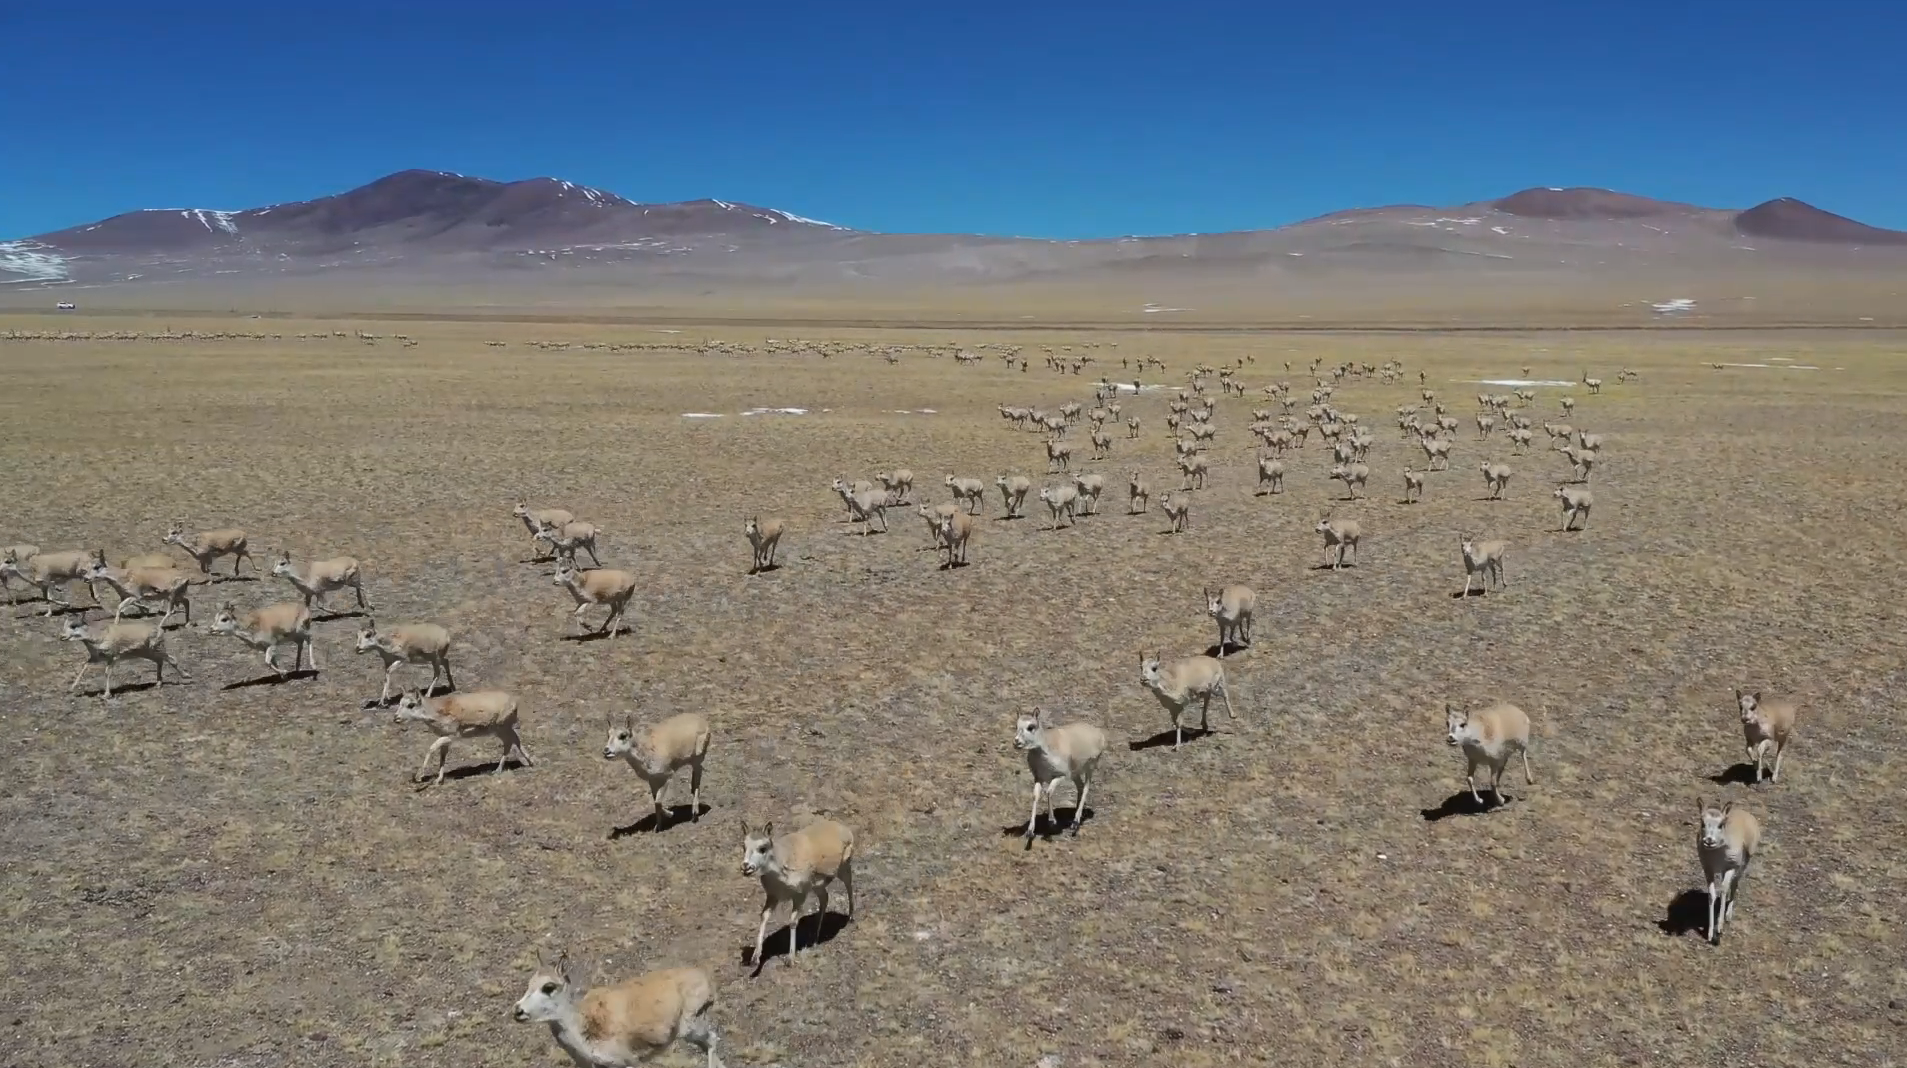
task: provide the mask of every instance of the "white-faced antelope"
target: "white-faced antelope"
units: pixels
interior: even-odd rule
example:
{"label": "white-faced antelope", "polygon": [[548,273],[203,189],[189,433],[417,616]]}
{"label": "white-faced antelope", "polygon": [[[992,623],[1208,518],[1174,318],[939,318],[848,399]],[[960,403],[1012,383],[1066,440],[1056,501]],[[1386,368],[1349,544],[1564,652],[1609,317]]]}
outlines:
{"label": "white-faced antelope", "polygon": [[308,655],[314,673],[319,670],[311,635],[311,612],[304,604],[292,602],[274,604],[240,614],[234,603],[226,602],[221,604],[209,628],[210,633],[230,635],[251,648],[263,651],[265,664],[281,679],[289,675],[275,659],[279,645],[292,644],[296,646],[292,672],[299,671]]}
{"label": "white-faced antelope", "polygon": [[778,518],[772,518],[765,521],[754,515],[746,519],[744,532],[752,548],[752,562],[749,574],[753,574],[774,569],[778,543],[784,532],[784,521]]}
{"label": "white-faced antelope", "polygon": [[1504,559],[1507,552],[1507,543],[1501,539],[1479,540],[1468,534],[1462,534],[1460,538],[1460,550],[1466,574],[1466,583],[1462,595],[1468,596],[1473,581],[1478,584],[1480,592],[1486,592],[1492,578],[1499,588],[1507,587],[1507,582],[1503,574]]}
{"label": "white-faced antelope", "polygon": [[87,660],[69,686],[69,693],[77,689],[86,672],[96,663],[103,664],[106,676],[104,695],[110,699],[113,692],[113,667],[121,660],[142,659],[155,664],[156,685],[164,685],[163,672],[166,665],[172,666],[183,681],[190,682],[191,678],[165,647],[165,633],[160,626],[147,622],[106,622],[95,628],[88,627],[79,617],[67,616],[60,639],[81,642],[87,651]]}
{"label": "white-faced antelope", "polygon": [[537,542],[536,535],[544,526],[561,527],[575,520],[576,516],[567,509],[557,508],[546,508],[532,509],[522,502],[518,502],[511,513],[523,523],[531,535],[533,549]]}
{"label": "white-faced antelope", "polygon": [[354,590],[358,608],[367,610],[372,608],[364,594],[359,563],[354,557],[344,556],[310,562],[301,569],[294,565],[289,550],[280,553],[272,569],[272,574],[285,579],[296,588],[303,598],[305,605],[323,611],[325,598],[331,593],[347,588]]}
{"label": "white-faced antelope", "polygon": [[1484,460],[1479,463],[1479,469],[1490,493],[1489,500],[1500,500],[1513,475],[1512,469],[1507,465]]}
{"label": "white-faced antelope", "polygon": [[554,964],[540,961],[512,1015],[518,1023],[547,1023],[555,1040],[580,1068],[629,1068],[647,1062],[680,1040],[704,1052],[707,1068],[723,1068],[715,1050],[720,1039],[709,1018],[715,1003],[714,985],[706,972],[698,968],[677,968],[652,971],[620,983],[583,990],[571,980],[567,954]]}
{"label": "white-faced antelope", "polygon": [[1475,775],[1478,768],[1488,768],[1491,773],[1491,787],[1496,804],[1501,805],[1506,800],[1500,789],[1502,775],[1512,756],[1521,756],[1527,784],[1535,784],[1529,761],[1530,722],[1526,713],[1515,705],[1499,702],[1473,712],[1461,712],[1446,702],[1447,745],[1461,747],[1467,762],[1466,779],[1473,801],[1480,806],[1484,803],[1476,788]]}
{"label": "white-faced antelope", "polygon": [[449,690],[456,689],[449,658],[451,635],[445,627],[432,623],[404,624],[383,632],[379,631],[374,619],[367,618],[358,630],[355,647],[357,653],[375,652],[384,666],[384,679],[379,698],[365,701],[366,707],[380,707],[390,702],[394,672],[404,664],[430,665],[432,674],[424,694],[435,695],[440,674]]}
{"label": "white-faced antelope", "polygon": [[[89,569],[104,557],[103,551],[95,549],[35,553],[23,559],[0,559],[0,576],[20,579],[26,584],[37,588],[48,606],[42,615],[50,618],[56,607],[71,609],[69,583],[84,581],[95,604],[101,604],[94,582],[88,576]],[[55,598],[52,590],[57,586],[67,593],[67,598]]]}
{"label": "white-faced antelope", "polygon": [[617,569],[598,569],[585,572],[579,571],[569,562],[558,563],[552,582],[569,590],[577,604],[572,617],[580,630],[583,612],[593,605],[607,605],[608,613],[596,633],[614,635],[626,629],[614,626],[624,614],[636,588],[637,580],[632,573]]}
{"label": "white-faced antelope", "polygon": [[503,772],[513,751],[518,755],[525,766],[535,766],[519,735],[519,701],[513,694],[499,690],[480,690],[426,698],[421,691],[413,689],[405,692],[394,707],[393,721],[400,725],[409,721],[421,722],[439,736],[428,749],[411,781],[421,782],[433,757],[438,758],[438,769],[434,784],[441,784],[445,776],[448,750],[452,742],[460,738],[492,737],[499,740],[504,747],[495,771]]}
{"label": "white-faced antelope", "polygon": [[1207,588],[1203,590],[1207,613],[1216,622],[1219,634],[1218,645],[1221,655],[1228,646],[1243,647],[1251,646],[1253,615],[1255,608],[1255,591],[1249,586],[1235,584],[1216,589]]}
{"label": "white-faced antelope", "polygon": [[1585,527],[1593,505],[1593,495],[1587,488],[1565,484],[1557,486],[1552,495],[1559,500],[1563,519],[1562,531],[1576,530]]}
{"label": "white-faced antelope", "polygon": [[1761,832],[1759,821],[1747,808],[1736,808],[1732,801],[1717,807],[1698,800],[1699,820],[1697,851],[1704,870],[1708,900],[1707,940],[1712,944],[1717,942],[1726,923],[1732,916],[1740,886],[1758,849]]}
{"label": "white-faced antelope", "polygon": [[1049,823],[1056,822],[1053,806],[1053,789],[1061,779],[1071,780],[1076,790],[1076,801],[1069,830],[1076,836],[1084,818],[1091,784],[1097,766],[1109,745],[1106,731],[1087,722],[1054,726],[1047,711],[1037,709],[1034,714],[1019,716],[1016,722],[1015,747],[1025,754],[1034,780],[1032,810],[1024,833],[1030,843],[1036,832],[1041,798],[1045,797]]}
{"label": "white-faced antelope", "polygon": [[1209,733],[1209,705],[1214,694],[1222,697],[1228,717],[1233,720],[1237,719],[1231,703],[1223,664],[1214,657],[1198,655],[1163,663],[1158,655],[1148,657],[1141,654],[1140,681],[1154,695],[1170,716],[1174,733],[1174,751],[1182,745],[1183,715],[1191,700],[1197,698],[1201,700],[1201,733]]}
{"label": "white-faced antelope", "polygon": [[601,563],[596,551],[596,542],[601,529],[591,523],[579,520],[567,523],[560,527],[546,526],[540,528],[535,535],[537,540],[546,542],[552,547],[553,557],[575,563],[577,550],[586,551],[591,558],[592,566],[600,567]]}
{"label": "white-faced antelope", "polygon": [[743,820],[743,853],[740,870],[745,877],[759,877],[765,896],[754,956],[758,970],[763,962],[763,949],[768,923],[776,906],[785,900],[790,905],[789,964],[796,963],[801,912],[809,895],[818,897],[816,916],[817,940],[822,931],[829,902],[829,885],[838,877],[847,893],[849,918],[854,914],[853,865],[854,834],[848,827],[832,819],[819,818],[799,830],[775,838],[772,821],[753,831]]}
{"label": "white-faced antelope", "polygon": [[1319,519],[1313,530],[1324,537],[1325,566],[1335,571],[1346,566],[1347,549],[1352,562],[1356,562],[1361,534],[1361,525],[1356,520],[1335,518],[1327,515]]}
{"label": "white-faced antelope", "polygon": [[238,576],[241,562],[251,562],[255,572],[258,566],[249,554],[247,533],[241,528],[224,528],[188,535],[181,525],[174,524],[162,540],[162,544],[176,545],[192,556],[202,573],[211,574],[212,563],[224,556],[233,556],[232,576]]}
{"label": "white-faced antelope", "polygon": [[1769,749],[1773,749],[1772,780],[1778,784],[1782,758],[1791,738],[1799,709],[1792,699],[1763,695],[1761,691],[1746,692],[1736,689],[1735,694],[1744,732],[1748,756],[1755,761],[1755,783],[1761,783],[1768,760]]}
{"label": "white-faced antelope", "polygon": [[665,812],[662,800],[667,786],[676,771],[684,767],[690,768],[691,822],[699,821],[701,809],[700,796],[705,760],[710,746],[711,730],[705,717],[693,712],[684,712],[667,718],[644,731],[637,731],[633,714],[628,714],[623,725],[617,726],[610,721],[603,755],[606,760],[624,760],[650,790],[653,809],[653,831],[664,830]]}

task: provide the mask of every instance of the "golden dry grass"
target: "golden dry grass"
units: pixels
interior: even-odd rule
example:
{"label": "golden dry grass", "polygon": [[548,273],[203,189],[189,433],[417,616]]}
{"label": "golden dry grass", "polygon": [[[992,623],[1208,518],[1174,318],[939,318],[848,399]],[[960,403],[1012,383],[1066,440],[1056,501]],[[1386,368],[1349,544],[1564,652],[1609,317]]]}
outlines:
{"label": "golden dry grass", "polygon": [[[1291,335],[710,327],[706,330],[440,320],[366,326],[420,341],[0,344],[1,541],[150,551],[169,523],[247,526],[255,549],[359,557],[380,625],[434,619],[456,632],[458,683],[518,691],[534,766],[492,775],[493,741],[455,745],[444,785],[417,791],[406,780],[430,738],[358,705],[378,691],[378,665],[350,653],[352,618],[319,624],[320,675],[263,686],[257,653],[189,629],[172,638],[195,683],[68,696],[79,654],[25,603],[0,618],[0,721],[6,733],[0,1062],[17,1065],[522,1065],[560,1062],[546,1032],[508,1020],[537,948],[564,946],[599,979],[691,962],[712,969],[730,1065],[1171,1064],[1570,1065],[1865,1062],[1899,1043],[1907,945],[1890,890],[1901,873],[1900,493],[1907,467],[1904,338],[1882,333]],[[1164,357],[1171,373],[1245,357],[1252,398],[1220,402],[1213,475],[1183,536],[1122,510],[1126,469],[1174,486],[1159,394],[1124,402],[1146,421],[1140,442],[1116,437],[1104,514],[1055,533],[987,511],[966,569],[939,571],[912,510],[895,510],[887,536],[853,536],[828,480],[911,466],[924,499],[945,500],[944,474],[1041,473],[1040,438],[1004,426],[993,405],[1087,399],[1092,375],[1140,353]],[[1405,360],[1407,383],[1349,382],[1335,400],[1376,430],[1369,500],[1336,505],[1366,530],[1357,568],[1323,573],[1314,516],[1341,492],[1317,443],[1289,457],[1286,494],[1256,498],[1246,422],[1258,390],[1312,359]],[[796,965],[748,969],[759,891],[737,872],[740,817],[790,825],[817,811],[856,829],[859,915]],[[1604,395],[1541,387],[1541,414],[1572,392],[1578,424],[1609,435],[1587,531],[1559,535],[1552,455],[1516,456],[1508,500],[1485,503],[1471,416],[1480,377],[1516,377],[1526,363],[1537,378],[1605,377]],[[1167,727],[1136,675],[1138,651],[1200,652],[1214,640],[1198,588],[1237,580],[1258,589],[1257,646],[1227,660],[1242,721],[1184,747],[1127,749]],[[530,339],[649,341],[695,336],[1082,345],[1101,361],[1080,378],[941,359],[532,350]],[[1038,705],[1105,724],[1116,736],[1081,836],[1020,844],[1030,783],[1010,743],[1013,713]],[[641,577],[629,637],[564,641],[566,601],[509,511],[517,499],[567,506],[605,528],[604,561]],[[600,755],[605,713],[698,711],[715,724],[702,821],[622,835],[648,812],[638,780]],[[1735,797],[1762,814],[1767,844],[1721,945],[1664,932],[1673,901],[1701,882],[1692,839],[1697,795]],[[1461,759],[1443,745],[1441,704],[1511,699],[1533,714],[1535,787],[1509,775],[1507,809],[1434,819],[1461,787]],[[1449,473],[1432,474],[1423,504],[1399,505],[1407,449],[1389,419],[1422,368],[1464,424]],[[1798,693],[1804,717],[1779,786],[1739,784],[1733,685]],[[1459,528],[1509,539],[1508,590],[1460,600]],[[786,517],[780,570],[750,578],[743,518]],[[270,577],[200,591],[195,619],[226,597],[254,606],[290,592]],[[1820,371],[1708,367],[1782,356]],[[804,416],[736,414],[757,405],[810,407]],[[58,318],[64,329],[119,328],[117,321]]]}

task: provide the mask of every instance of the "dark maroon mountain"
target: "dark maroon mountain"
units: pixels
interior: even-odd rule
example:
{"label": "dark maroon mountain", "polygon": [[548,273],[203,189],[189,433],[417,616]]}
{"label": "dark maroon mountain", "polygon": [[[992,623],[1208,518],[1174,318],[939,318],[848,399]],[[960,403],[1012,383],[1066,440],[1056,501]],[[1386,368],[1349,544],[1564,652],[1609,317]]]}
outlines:
{"label": "dark maroon mountain", "polygon": [[1490,207],[1508,214],[1531,218],[1584,220],[1595,219],[1630,219],[1683,214],[1703,210],[1692,205],[1661,201],[1599,188],[1587,187],[1557,188],[1551,187],[1526,189],[1489,203]]}
{"label": "dark maroon mountain", "polygon": [[74,254],[146,254],[208,251],[319,252],[357,246],[420,246],[435,250],[537,249],[591,243],[617,244],[687,235],[739,235],[843,229],[776,210],[712,200],[646,206],[598,189],[547,178],[502,182],[435,171],[411,170],[390,175],[348,192],[312,200],[237,211],[198,209],[148,209],[37,237],[38,243]]}
{"label": "dark maroon mountain", "polygon": [[1735,218],[1735,228],[1744,235],[1785,240],[1824,243],[1874,245],[1907,245],[1907,232],[1878,228],[1815,207],[1797,199],[1784,197],[1769,201],[1739,213]]}

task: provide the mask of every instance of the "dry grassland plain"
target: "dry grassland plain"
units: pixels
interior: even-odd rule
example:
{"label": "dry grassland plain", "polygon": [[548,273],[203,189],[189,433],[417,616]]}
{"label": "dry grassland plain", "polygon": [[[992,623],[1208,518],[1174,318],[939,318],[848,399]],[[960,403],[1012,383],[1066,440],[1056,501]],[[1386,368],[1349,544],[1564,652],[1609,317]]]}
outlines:
{"label": "dry grassland plain", "polygon": [[[0,1063],[23,1066],[512,1066],[563,1062],[546,1029],[509,1020],[538,950],[564,949],[598,982],[683,963],[711,970],[729,1065],[1343,1065],[1560,1066],[1887,1063],[1906,1043],[1907,938],[1895,894],[1903,869],[1902,485],[1907,485],[1907,335],[1882,331],[1331,333],[694,326],[169,317],[172,329],[275,331],[283,340],[0,342],[0,542],[157,552],[168,525],[246,527],[256,555],[357,556],[380,627],[434,620],[453,629],[458,685],[516,691],[533,766],[496,772],[493,740],[456,744],[444,784],[418,790],[407,779],[432,738],[359,705],[381,685],[375,658],[351,653],[356,617],[319,617],[320,673],[271,685],[255,651],[188,627],[170,637],[194,682],[153,688],[145,664],[121,670],[122,696],[66,692],[81,653],[25,600],[1,614]],[[1075,467],[1108,476],[1103,513],[1062,529],[1003,519],[993,477],[1010,471],[1049,485],[1040,436],[1010,429],[994,406],[1087,401],[1094,378],[1139,355],[1166,361],[1154,384],[1241,359],[1249,397],[1219,401],[1209,487],[1195,493],[1189,531],[1168,536],[1156,494],[1177,485],[1161,392],[1124,400],[1144,431],[1098,463],[1078,432]],[[1344,494],[1317,439],[1288,457],[1285,494],[1256,497],[1249,412],[1276,379],[1308,394],[1310,360],[1405,363],[1400,383],[1348,380],[1333,400],[1375,431],[1368,499],[1334,505],[1365,530],[1355,568],[1321,572],[1317,514]],[[747,964],[761,896],[739,871],[741,818],[789,827],[824,812],[857,832],[857,915],[788,967],[778,914],[762,974]],[[1169,724],[1137,677],[1140,652],[1201,653],[1216,639],[1199,588],[1236,581],[1257,588],[1256,646],[1226,660],[1240,717],[1182,748],[1145,746]],[[1539,423],[1574,395],[1573,424],[1607,436],[1586,531],[1559,534],[1560,457],[1475,441],[1476,394],[1531,379],[1604,378],[1604,391],[1537,386]],[[1012,718],[1035,706],[1102,724],[1114,737],[1080,836],[1020,841],[1031,789]],[[510,512],[517,501],[566,507],[603,528],[602,559],[640,578],[625,637],[567,641],[569,601]],[[626,766],[602,758],[605,716],[652,721],[683,710],[705,713],[715,730],[701,818],[649,834],[647,796]],[[940,571],[912,508],[893,510],[887,535],[856,535],[828,481],[903,465],[916,473],[917,499],[944,501],[949,472],[990,483],[969,567]],[[1506,775],[1509,805],[1480,815],[1461,803],[1463,760],[1443,742],[1443,707],[1494,699],[1531,712],[1536,786]],[[1730,798],[1761,815],[1766,841],[1720,945],[1703,943],[1696,798]],[[1745,784],[1733,686],[1796,694],[1803,718],[1778,786]],[[1416,396],[1419,369],[1461,422],[1449,471],[1430,475],[1422,504],[1401,505],[1403,466],[1424,460],[1390,413]],[[1507,590],[1461,599],[1460,530],[1508,540]],[[892,367],[852,345],[1025,344],[1030,372],[908,352]],[[195,590],[193,619],[290,596],[270,574]],[[779,570],[749,577],[748,515],[786,519]],[[758,349],[768,336],[842,343],[838,355],[696,352],[711,336]],[[11,317],[8,329],[157,330],[161,319]],[[1043,344],[1096,358],[1079,377],[1040,367]],[[1483,501],[1482,458],[1516,469],[1504,501]],[[1155,487],[1149,515],[1123,515],[1130,469]],[[297,332],[363,328],[388,340],[295,340]],[[586,342],[682,343],[679,350],[583,350]]]}

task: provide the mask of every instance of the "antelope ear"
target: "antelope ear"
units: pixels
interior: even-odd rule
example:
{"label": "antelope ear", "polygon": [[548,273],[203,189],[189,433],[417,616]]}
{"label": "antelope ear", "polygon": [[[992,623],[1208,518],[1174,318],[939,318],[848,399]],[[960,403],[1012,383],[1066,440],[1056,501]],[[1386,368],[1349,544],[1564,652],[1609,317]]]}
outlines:
{"label": "antelope ear", "polygon": [[1761,691],[1756,691],[1751,695],[1753,699],[1758,705],[1761,701]]}

